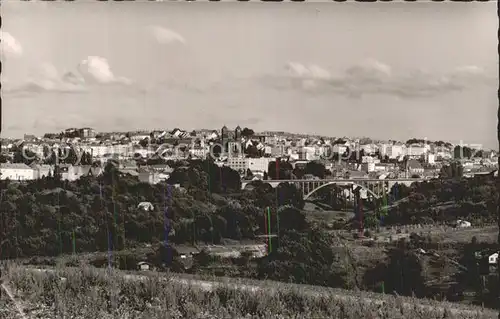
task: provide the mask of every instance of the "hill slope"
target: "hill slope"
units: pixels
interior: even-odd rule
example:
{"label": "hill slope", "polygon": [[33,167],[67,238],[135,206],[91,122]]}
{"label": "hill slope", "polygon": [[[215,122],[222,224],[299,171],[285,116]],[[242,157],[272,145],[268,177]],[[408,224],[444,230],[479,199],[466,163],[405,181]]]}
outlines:
{"label": "hill slope", "polygon": [[17,293],[16,298],[22,305],[29,318],[82,318],[142,318],[256,318],[416,318],[425,317],[431,319],[436,318],[496,318],[496,313],[490,310],[482,310],[478,308],[411,298],[404,298],[372,293],[364,293],[311,286],[286,284],[267,281],[256,281],[233,279],[203,280],[192,277],[175,277],[167,274],[151,273],[129,273],[91,268],[65,268],[42,271],[14,266],[9,268],[5,280]]}

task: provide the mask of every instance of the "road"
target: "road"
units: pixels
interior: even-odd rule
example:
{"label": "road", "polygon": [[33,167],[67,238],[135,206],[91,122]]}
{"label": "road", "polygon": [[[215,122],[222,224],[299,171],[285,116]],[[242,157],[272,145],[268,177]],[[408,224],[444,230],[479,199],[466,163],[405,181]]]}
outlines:
{"label": "road", "polygon": [[[237,290],[255,293],[263,290],[270,294],[276,294],[278,290],[277,286],[283,287],[288,286],[312,297],[323,297],[327,295],[339,301],[345,301],[359,303],[360,298],[356,292],[344,291],[344,292],[332,290],[327,288],[282,283],[274,284],[267,282],[251,284],[236,283],[234,278],[223,277],[216,281],[182,278],[178,275],[160,278],[160,280],[171,281],[179,285],[195,287],[204,291],[212,291],[218,287],[228,287]],[[442,306],[427,305],[422,303],[418,304],[403,301],[402,306],[409,310],[416,307],[422,310],[437,310],[443,312],[447,309],[454,315],[469,316],[473,316],[477,315],[479,311],[464,309],[459,305],[455,305],[448,303],[446,307]],[[386,303],[382,300],[383,294],[378,298],[374,297],[375,293],[370,293],[369,296],[363,296],[361,301],[367,304],[374,304],[382,306]],[[124,279],[128,281],[144,281],[148,279],[147,275],[123,274]],[[481,312],[484,318],[497,318],[497,313],[489,309],[487,309]],[[27,267],[26,270],[36,272],[48,272],[55,273],[54,269],[47,269],[31,268]],[[98,269],[104,273],[108,270],[102,269]],[[65,278],[60,279],[65,281]]]}

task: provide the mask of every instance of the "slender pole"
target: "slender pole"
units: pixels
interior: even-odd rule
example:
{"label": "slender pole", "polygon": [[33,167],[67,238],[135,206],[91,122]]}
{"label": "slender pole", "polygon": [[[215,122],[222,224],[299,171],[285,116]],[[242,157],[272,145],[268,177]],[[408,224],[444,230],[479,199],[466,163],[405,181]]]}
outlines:
{"label": "slender pole", "polygon": [[206,159],[207,164],[208,180],[208,187],[209,193],[213,192],[211,190],[211,175],[210,173],[211,171],[210,166],[211,168],[211,164],[209,160],[210,159]]}
{"label": "slender pole", "polygon": [[220,173],[220,177],[221,191],[225,191],[224,190],[223,176],[222,167],[219,167]]}
{"label": "slender pole", "polygon": [[62,243],[61,224],[61,217],[62,219],[60,208],[60,194],[58,190],[57,194],[57,198],[58,214],[58,233],[59,251],[59,255],[62,255]]}
{"label": "slender pole", "polygon": [[76,242],[75,235],[75,231],[73,228],[72,235],[72,241],[73,251],[73,255],[77,254],[76,253]]}
{"label": "slender pole", "polygon": [[279,160],[280,159],[276,158],[276,180],[279,180]]}
{"label": "slender pole", "polygon": [[101,205],[105,218],[104,222],[106,223],[107,241],[108,247],[108,268],[111,269],[112,265],[111,258],[112,260],[112,254],[111,249],[112,251],[111,244],[111,234],[109,228],[109,224],[107,218],[107,209],[105,209],[104,204],[102,189],[102,185],[100,183],[99,185],[100,195],[101,201]]}
{"label": "slender pole", "polygon": [[364,222],[363,217],[363,213],[362,200],[360,192],[358,195],[359,205],[358,210],[359,208],[360,220],[360,232],[362,236],[363,234],[364,227],[363,222]]}
{"label": "slender pole", "polygon": [[0,190],[0,210],[1,215],[0,226],[1,224],[0,233],[0,261],[3,257],[3,241],[4,223],[4,217],[3,210],[1,209],[3,197],[3,190]]}
{"label": "slender pole", "polygon": [[[117,234],[118,234],[117,227],[117,217],[116,202],[115,200],[116,196],[116,192],[113,174],[111,176],[112,197],[113,211],[113,228]],[[114,246],[118,246],[118,235],[116,237],[117,237],[116,240],[117,240],[116,245],[112,245]]]}
{"label": "slender pole", "polygon": [[279,209],[276,210],[277,226],[277,244],[279,248],[280,245],[280,223],[279,225],[280,221],[280,213]]}
{"label": "slender pole", "polygon": [[269,238],[267,222],[267,217],[265,212],[264,215],[264,231],[266,244],[268,253],[269,253]]}
{"label": "slender pole", "polygon": [[170,230],[170,223],[168,215],[168,207],[171,197],[171,185],[167,184],[165,202],[164,226],[165,234],[165,238],[166,260],[166,262],[167,266],[170,262],[171,253],[168,244],[168,237]]}
{"label": "slender pole", "polygon": [[383,188],[382,201],[382,205],[383,205],[380,218],[380,225],[382,226],[384,221],[384,217],[387,216],[388,212],[388,207],[387,209],[388,204],[387,193],[386,195],[385,185]]}
{"label": "slender pole", "polygon": [[272,249],[272,245],[271,230],[271,219],[270,208],[268,207],[267,213],[268,221],[268,225],[269,241],[269,250],[271,253]]}

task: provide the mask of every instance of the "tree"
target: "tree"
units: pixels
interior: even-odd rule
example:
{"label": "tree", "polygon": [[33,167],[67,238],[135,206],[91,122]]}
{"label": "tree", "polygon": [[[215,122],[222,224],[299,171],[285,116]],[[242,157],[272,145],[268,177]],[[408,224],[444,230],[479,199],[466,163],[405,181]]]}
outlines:
{"label": "tree", "polygon": [[280,183],[276,188],[276,199],[278,203],[278,206],[282,206],[289,205],[302,209],[304,206],[303,194],[299,189],[292,184],[286,183]]}
{"label": "tree", "polygon": [[451,163],[442,167],[439,174],[439,177],[445,179],[458,179],[462,177],[463,175],[463,167],[461,163],[457,161],[455,161]]}
{"label": "tree", "polygon": [[306,164],[305,169],[305,174],[311,174],[322,179],[324,179],[326,174],[326,169],[324,165],[320,162],[316,161],[311,161]]}
{"label": "tree", "polygon": [[252,177],[254,176],[251,170],[249,169],[247,169],[245,173],[245,177],[248,179],[254,178]]}
{"label": "tree", "polygon": [[308,229],[309,225],[307,221],[304,213],[299,209],[295,207],[290,205],[286,205],[279,208],[277,214],[273,214],[272,220],[276,223],[278,217],[279,221],[280,232],[288,230],[294,230],[302,232]]}
{"label": "tree", "polygon": [[460,159],[471,158],[473,153],[474,153],[474,150],[466,146],[461,146],[457,145],[454,149],[454,158],[460,160]]}
{"label": "tree", "polygon": [[[268,176],[275,180],[286,179],[291,179],[293,168],[291,164],[288,162],[280,160],[282,159],[278,159],[275,161],[273,161],[269,162],[268,167]],[[277,166],[276,161],[279,162]],[[277,167],[279,170],[279,172],[277,172]]]}
{"label": "tree", "polygon": [[241,136],[246,137],[250,137],[254,135],[254,131],[253,130],[246,127],[241,131]]}
{"label": "tree", "polygon": [[388,252],[388,262],[385,280],[385,286],[386,290],[391,292],[394,291],[401,295],[410,296],[415,295],[422,298],[425,294],[425,280],[422,275],[422,267],[418,258],[415,254],[407,250],[405,242],[400,242],[397,248],[390,249]]}
{"label": "tree", "polygon": [[350,284],[348,267],[334,250],[335,244],[332,237],[327,233],[319,229],[311,229],[305,232],[299,232],[295,230],[284,230],[280,235],[280,242],[279,247],[266,257],[260,260],[258,267],[258,274],[259,278],[267,278],[273,280],[277,280],[302,284],[319,285],[333,287],[352,288]]}
{"label": "tree", "polygon": [[13,162],[14,163],[22,163],[28,165],[32,163],[37,160],[37,156],[35,153],[28,149],[19,147],[14,151]]}

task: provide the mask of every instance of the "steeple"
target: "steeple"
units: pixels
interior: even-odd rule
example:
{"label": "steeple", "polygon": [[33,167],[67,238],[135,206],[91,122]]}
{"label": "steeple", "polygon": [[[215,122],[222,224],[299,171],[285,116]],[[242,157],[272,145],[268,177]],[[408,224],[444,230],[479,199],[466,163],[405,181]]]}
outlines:
{"label": "steeple", "polygon": [[235,134],[234,138],[235,136],[235,140],[239,140],[241,137],[241,133],[242,131],[240,126],[238,125],[235,129],[234,136]]}
{"label": "steeple", "polygon": [[221,137],[223,138],[227,138],[228,136],[228,128],[224,125],[221,130]]}

